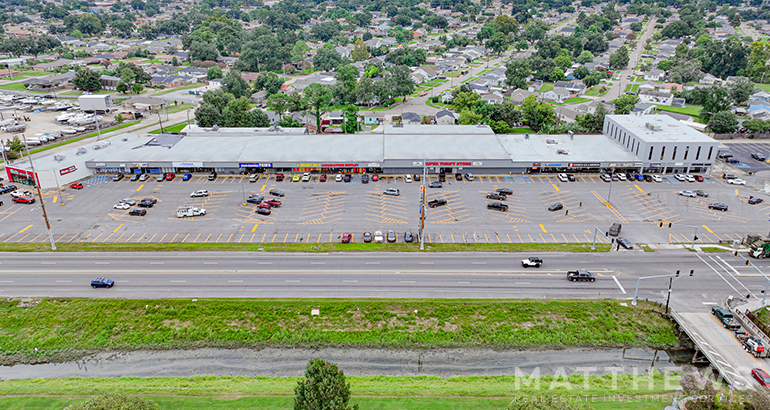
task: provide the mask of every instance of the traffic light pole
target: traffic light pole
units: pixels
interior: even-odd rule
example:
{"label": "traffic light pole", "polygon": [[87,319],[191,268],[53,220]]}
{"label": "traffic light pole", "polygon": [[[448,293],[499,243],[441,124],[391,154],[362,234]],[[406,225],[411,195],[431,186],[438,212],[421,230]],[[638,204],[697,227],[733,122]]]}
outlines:
{"label": "traffic light pole", "polygon": [[[669,285],[666,307],[666,311],[668,314],[668,305],[672,288],[673,281],[677,280],[680,276],[680,270],[677,270],[676,274],[670,275],[658,275],[654,276],[642,277],[638,278],[633,300],[632,300],[631,304],[636,307],[637,303],[638,297],[638,292],[641,280],[648,279],[661,278],[666,277],[671,278]],[[693,276],[695,270],[690,270],[689,276]]]}
{"label": "traffic light pole", "polygon": [[[675,224],[671,222],[669,222],[669,226],[667,227],[672,228],[673,226],[691,228],[695,229],[693,239],[691,245],[691,249],[694,249],[694,245],[695,243],[698,239],[697,233],[699,228],[698,226],[685,225],[681,224]],[[663,227],[664,223],[665,222],[660,222],[659,227]]]}
{"label": "traffic light pole", "polygon": [[[596,239],[597,237],[597,233],[603,236],[612,245],[613,241],[606,235],[597,227],[595,227],[594,235],[592,243],[591,250],[595,250]],[[612,250],[612,246],[611,245],[610,251]]]}
{"label": "traffic light pole", "polygon": [[[770,278],[756,266],[752,263],[748,257],[746,257],[745,262],[746,266],[750,266],[752,267],[765,278],[766,282],[764,290],[761,292],[763,293],[762,304],[764,306],[766,302],[766,298],[768,290],[768,288],[770,285]],[[738,255],[738,250],[734,251],[734,256],[737,257]]]}

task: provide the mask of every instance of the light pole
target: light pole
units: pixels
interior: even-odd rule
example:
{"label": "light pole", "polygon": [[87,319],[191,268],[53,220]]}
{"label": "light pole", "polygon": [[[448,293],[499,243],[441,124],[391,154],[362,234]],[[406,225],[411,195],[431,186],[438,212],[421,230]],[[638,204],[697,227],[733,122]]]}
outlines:
{"label": "light pole", "polygon": [[423,173],[421,189],[420,218],[420,250],[424,250],[424,235],[425,231],[426,197],[426,191],[425,182],[427,178],[427,169],[426,162],[424,159],[423,164]]}
{"label": "light pole", "polygon": [[[597,237],[597,233],[604,237],[605,237],[606,240],[612,244],[614,242],[597,227],[595,227],[594,235],[592,243],[591,250],[595,250],[596,239]],[[612,246],[611,245],[610,250],[611,251],[612,250]]]}
{"label": "light pole", "polygon": [[28,157],[33,175],[33,181],[37,190],[38,196],[40,200],[42,212],[46,225],[52,250],[57,250],[45,208],[45,204],[40,190],[39,178],[37,178],[37,174],[35,170],[31,155],[29,151],[28,145],[24,134],[22,134]]}
{"label": "light pole", "polygon": [[[680,270],[677,270],[675,274],[671,275],[658,275],[638,278],[633,300],[632,300],[631,304],[636,307],[637,303],[639,286],[641,281],[642,280],[666,277],[673,279],[669,283],[668,294],[666,308],[666,313],[668,313],[668,304],[670,296],[672,289],[672,283],[680,278]],[[689,276],[693,276],[694,272],[694,269],[691,269],[689,275]]]}

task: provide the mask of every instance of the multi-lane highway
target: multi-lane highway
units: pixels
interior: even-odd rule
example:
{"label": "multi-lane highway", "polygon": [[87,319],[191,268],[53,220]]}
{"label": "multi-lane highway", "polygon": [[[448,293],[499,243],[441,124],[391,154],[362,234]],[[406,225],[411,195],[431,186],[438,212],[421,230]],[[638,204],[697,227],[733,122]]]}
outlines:
{"label": "multi-lane highway", "polygon": [[[468,298],[632,298],[639,277],[672,274],[681,269],[682,275],[675,283],[671,301],[682,311],[703,311],[713,304],[722,304],[727,295],[761,297],[765,282],[760,274],[729,253],[707,254],[676,250],[660,250],[656,252],[563,253],[541,254],[546,263],[540,268],[522,268],[520,260],[529,255],[504,253],[341,253],[329,254],[204,252],[190,253],[10,253],[0,255],[0,296],[107,297],[133,298],[276,297],[319,297]],[[668,286],[668,279],[641,280],[640,297],[664,301]],[[577,268],[589,270],[599,275],[595,283],[573,283],[566,280],[566,271]],[[91,289],[88,282],[95,276],[105,276],[117,281],[113,289]]]}

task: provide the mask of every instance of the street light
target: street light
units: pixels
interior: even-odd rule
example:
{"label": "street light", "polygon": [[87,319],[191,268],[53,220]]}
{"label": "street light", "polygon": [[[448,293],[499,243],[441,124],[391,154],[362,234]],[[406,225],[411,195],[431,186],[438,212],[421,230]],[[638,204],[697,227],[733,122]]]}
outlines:
{"label": "street light", "polygon": [[[639,287],[641,280],[659,278],[666,277],[670,278],[666,306],[666,313],[668,313],[668,309],[670,296],[672,289],[672,283],[680,278],[680,270],[677,270],[675,274],[671,275],[658,275],[638,278],[633,300],[632,299],[631,305],[636,306],[637,304]],[[691,269],[689,275],[689,276],[693,276],[694,272],[694,269]]]}
{"label": "street light", "polygon": [[46,225],[52,250],[57,250],[45,208],[45,204],[40,190],[40,186],[39,179],[35,170],[31,155],[29,151],[28,145],[24,133],[22,136],[27,152],[27,156],[29,160],[33,176],[33,182],[37,190],[38,196],[40,200],[42,212]]}

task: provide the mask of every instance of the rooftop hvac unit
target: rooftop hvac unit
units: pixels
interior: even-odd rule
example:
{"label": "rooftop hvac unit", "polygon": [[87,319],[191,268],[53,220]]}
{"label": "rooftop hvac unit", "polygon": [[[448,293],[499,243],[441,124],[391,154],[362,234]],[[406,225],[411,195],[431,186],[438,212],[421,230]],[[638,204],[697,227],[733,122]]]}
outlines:
{"label": "rooftop hvac unit", "polygon": [[79,148],[78,149],[76,155],[81,155],[86,153],[87,151],[87,149],[83,147]]}
{"label": "rooftop hvac unit", "polygon": [[560,140],[554,139],[546,139],[546,144],[559,144],[560,142]]}
{"label": "rooftop hvac unit", "polygon": [[662,130],[662,126],[659,124],[654,124],[650,122],[647,122],[645,125],[646,128],[653,131],[660,131]]}
{"label": "rooftop hvac unit", "polygon": [[572,151],[571,150],[563,149],[557,149],[557,154],[562,155],[571,155],[572,153]]}
{"label": "rooftop hvac unit", "polygon": [[59,161],[63,161],[65,158],[65,156],[61,155],[57,155],[59,154],[53,156],[54,160]]}

